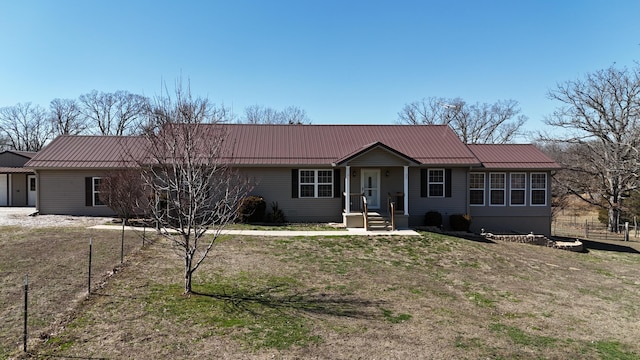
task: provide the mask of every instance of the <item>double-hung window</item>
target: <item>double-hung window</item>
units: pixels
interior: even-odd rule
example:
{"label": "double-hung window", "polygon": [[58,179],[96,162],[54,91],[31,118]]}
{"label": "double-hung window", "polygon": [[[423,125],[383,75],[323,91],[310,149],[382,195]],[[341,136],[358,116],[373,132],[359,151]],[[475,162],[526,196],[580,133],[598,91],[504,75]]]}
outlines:
{"label": "double-hung window", "polygon": [[521,206],[525,205],[526,181],[526,173],[510,173],[510,205],[515,206]]}
{"label": "double-hung window", "polygon": [[490,205],[505,205],[505,188],[506,182],[505,180],[506,174],[502,173],[490,173]]}
{"label": "double-hung window", "polygon": [[428,197],[445,197],[444,187],[445,189],[445,173],[444,169],[428,169]]}
{"label": "double-hung window", "polygon": [[546,173],[531,173],[531,205],[535,205],[542,206],[546,205],[547,195],[547,186]]}
{"label": "double-hung window", "polygon": [[305,169],[299,171],[299,196],[302,198],[329,198],[333,197],[333,170],[315,170]]}
{"label": "double-hung window", "polygon": [[485,191],[485,173],[470,173],[469,178],[469,197],[470,205],[484,205]]}
{"label": "double-hung window", "polygon": [[93,177],[92,180],[92,190],[93,206],[104,206],[105,204],[101,201],[100,197],[101,187],[102,178],[98,177]]}

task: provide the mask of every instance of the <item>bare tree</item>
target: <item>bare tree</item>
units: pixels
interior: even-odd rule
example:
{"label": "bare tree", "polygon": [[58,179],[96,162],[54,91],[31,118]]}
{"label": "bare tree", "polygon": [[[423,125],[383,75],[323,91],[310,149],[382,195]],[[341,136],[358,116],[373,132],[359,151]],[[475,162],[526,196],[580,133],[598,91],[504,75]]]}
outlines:
{"label": "bare tree", "polygon": [[20,103],[11,107],[5,107],[0,109],[0,131],[11,149],[22,151],[38,151],[52,138],[52,132],[50,124],[48,120],[46,110],[40,106],[29,103]]}
{"label": "bare tree", "polygon": [[122,225],[121,238],[121,262],[124,256],[124,243],[125,225],[135,216],[146,215],[148,207],[148,200],[146,193],[141,170],[137,168],[132,168],[128,169],[120,169],[111,171],[100,180],[100,200],[116,213],[121,220]]}
{"label": "bare tree", "polygon": [[50,113],[53,129],[54,136],[61,135],[77,135],[82,133],[88,128],[80,110],[80,107],[77,101],[73,99],[62,99],[56,98],[50,102]]}
{"label": "bare tree", "polygon": [[509,143],[516,137],[523,134],[521,130],[528,117],[520,114],[520,109],[516,100],[501,100],[492,104],[484,103],[468,104],[460,98],[451,99],[430,97],[407,104],[398,114],[398,119],[400,123],[416,125],[422,124],[429,125],[448,125],[453,129],[463,142],[468,144],[487,143]]}
{"label": "bare tree", "polygon": [[295,106],[289,106],[282,110],[277,110],[273,108],[259,105],[252,105],[245,108],[245,116],[242,122],[253,124],[309,124],[311,122],[307,115],[305,110]]}
{"label": "bare tree", "polygon": [[541,135],[542,141],[567,143],[567,150],[559,160],[569,174],[559,179],[568,190],[585,201],[608,210],[608,222],[610,231],[618,231],[617,223],[622,205],[622,199],[639,186],[640,166],[640,69],[618,69],[612,67],[586,75],[584,79],[561,83],[548,93],[549,98],[562,104],[545,120],[546,124],[564,129],[555,135]]}
{"label": "bare tree", "polygon": [[158,130],[145,135],[147,157],[142,164],[145,183],[155,196],[155,206],[151,207],[153,216],[160,226],[162,234],[172,242],[184,259],[184,293],[192,293],[192,275],[206,258],[219,236],[222,229],[236,218],[239,202],[250,190],[249,182],[228,166],[232,158],[233,144],[229,143],[223,126],[219,124],[218,111],[206,99],[192,98],[190,92],[177,84],[175,98],[164,96],[156,99],[151,108],[149,123],[159,125]]}
{"label": "bare tree", "polygon": [[148,99],[143,96],[130,93],[126,91],[117,91],[113,93],[98,92],[94,90],[91,92],[80,96],[79,101],[81,105],[81,110],[90,127],[97,126],[97,132],[101,135],[114,135],[119,136],[124,135],[139,134],[142,132],[144,115],[148,105]]}

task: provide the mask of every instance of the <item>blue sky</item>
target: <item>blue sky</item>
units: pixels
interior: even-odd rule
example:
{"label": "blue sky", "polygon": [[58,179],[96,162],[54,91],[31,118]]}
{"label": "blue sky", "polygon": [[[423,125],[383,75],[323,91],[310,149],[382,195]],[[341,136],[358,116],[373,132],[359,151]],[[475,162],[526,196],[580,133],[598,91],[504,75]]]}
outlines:
{"label": "blue sky", "polygon": [[280,109],[292,104],[303,109],[315,124],[393,124],[404,104],[426,97],[460,97],[471,103],[513,99],[519,101],[524,115],[528,116],[527,130],[540,129],[542,119],[558,105],[545,96],[556,84],[611,66],[633,66],[640,57],[640,1],[594,0],[428,1],[302,1],[158,1],[20,0],[0,3],[0,106],[11,106],[22,101],[47,106],[53,98],[75,98],[94,89],[101,91],[125,90],[150,96],[159,94],[163,80],[171,88],[178,77],[190,80],[192,93],[231,107],[240,116],[246,106],[257,104]]}

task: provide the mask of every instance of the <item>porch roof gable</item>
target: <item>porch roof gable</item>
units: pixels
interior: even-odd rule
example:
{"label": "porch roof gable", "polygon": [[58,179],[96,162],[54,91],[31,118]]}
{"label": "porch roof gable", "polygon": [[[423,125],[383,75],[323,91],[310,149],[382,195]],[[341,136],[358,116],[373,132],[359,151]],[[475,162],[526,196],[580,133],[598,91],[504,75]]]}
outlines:
{"label": "porch roof gable", "polygon": [[343,157],[339,159],[331,165],[338,166],[345,165],[350,161],[362,156],[368,153],[373,149],[380,148],[400,158],[405,160],[413,165],[417,165],[421,163],[405,154],[379,141],[366,145]]}

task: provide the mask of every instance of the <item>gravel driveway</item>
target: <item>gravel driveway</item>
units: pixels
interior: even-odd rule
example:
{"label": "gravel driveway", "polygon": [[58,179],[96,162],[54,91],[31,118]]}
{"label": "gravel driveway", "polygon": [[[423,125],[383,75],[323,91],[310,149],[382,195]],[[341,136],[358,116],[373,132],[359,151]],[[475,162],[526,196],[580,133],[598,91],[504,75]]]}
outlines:
{"label": "gravel driveway", "polygon": [[0,207],[0,226],[4,226],[39,227],[55,227],[78,226],[87,227],[111,222],[111,218],[99,217],[72,216],[66,215],[42,215],[30,216],[37,211],[32,207]]}

